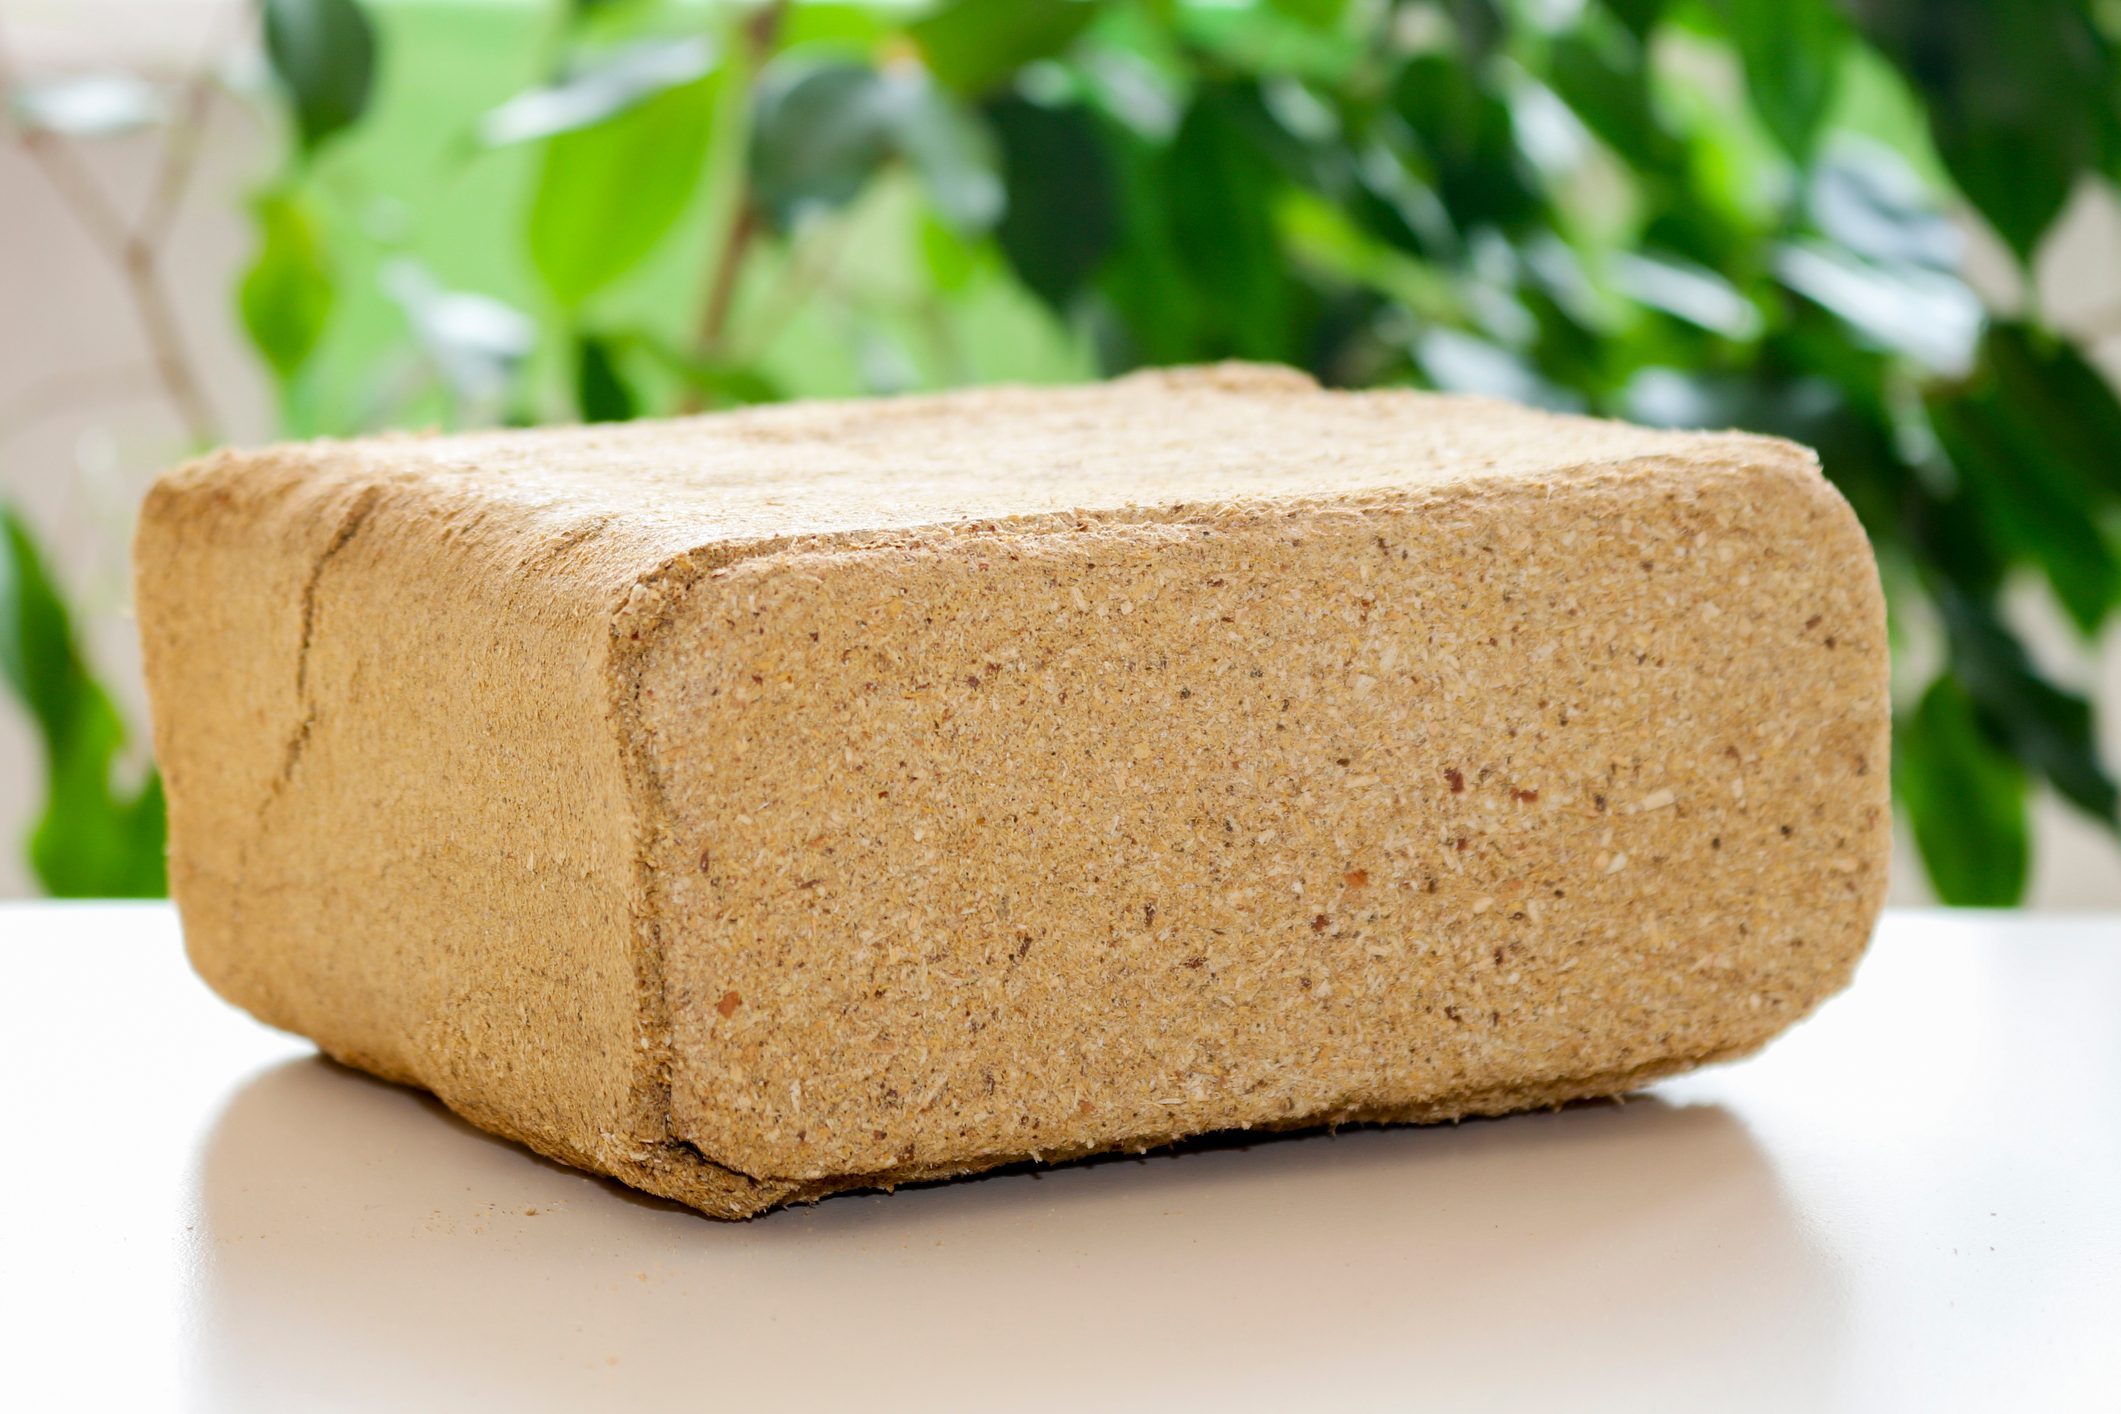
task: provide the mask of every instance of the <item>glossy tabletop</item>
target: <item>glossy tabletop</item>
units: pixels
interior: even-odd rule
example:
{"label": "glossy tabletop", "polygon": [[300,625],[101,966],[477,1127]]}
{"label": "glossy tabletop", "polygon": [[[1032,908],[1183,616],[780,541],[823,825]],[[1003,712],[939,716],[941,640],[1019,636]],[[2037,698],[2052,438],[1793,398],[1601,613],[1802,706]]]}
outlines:
{"label": "glossy tabletop", "polygon": [[2121,1409],[2121,917],[1890,914],[1853,988],[1756,1059],[1658,1085],[1637,1098],[1497,1121],[1258,1139],[829,1200],[739,1225],[719,1224],[484,1137],[421,1095],[337,1067],[219,1002],[185,969],[174,914],[154,905],[0,905],[0,1049],[9,1083],[0,1327],[9,1407],[262,1410],[910,1408],[1874,1410]]}

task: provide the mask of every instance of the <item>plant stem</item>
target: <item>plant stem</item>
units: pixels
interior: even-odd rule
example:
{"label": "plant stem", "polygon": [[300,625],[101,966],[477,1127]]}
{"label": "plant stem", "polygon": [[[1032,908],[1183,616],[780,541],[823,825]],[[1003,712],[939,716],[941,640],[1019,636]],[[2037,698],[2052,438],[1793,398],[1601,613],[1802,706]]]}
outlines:
{"label": "plant stem", "polygon": [[[131,301],[163,392],[195,446],[205,447],[220,441],[217,419],[188,348],[161,274],[161,249],[195,167],[196,148],[211,98],[211,68],[203,65],[188,85],[182,112],[165,135],[156,184],[140,221],[130,225],[99,187],[74,145],[58,132],[17,124],[18,143],[96,246],[116,266]],[[0,44],[0,89],[18,88],[21,75],[4,44]]]}
{"label": "plant stem", "polygon": [[185,424],[187,435],[196,448],[203,449],[219,442],[218,421],[186,346],[179,321],[160,275],[159,246],[137,237],[128,241],[122,262],[125,279],[159,377],[170,401]]}
{"label": "plant stem", "polygon": [[749,247],[758,234],[760,218],[747,190],[739,193],[740,203],[718,257],[711,271],[708,292],[696,340],[696,353],[703,360],[717,355],[725,337],[738,274]]}
{"label": "plant stem", "polygon": [[[743,263],[763,227],[748,177],[743,170],[744,155],[741,150],[735,155],[739,165],[734,210],[725,236],[718,245],[706,279],[707,292],[695,338],[695,353],[702,361],[717,357],[726,338],[737,282]],[[741,72],[748,87],[776,46],[789,0],[770,0],[740,25],[744,58]],[[686,395],[686,410],[697,411],[701,401],[695,389]]]}

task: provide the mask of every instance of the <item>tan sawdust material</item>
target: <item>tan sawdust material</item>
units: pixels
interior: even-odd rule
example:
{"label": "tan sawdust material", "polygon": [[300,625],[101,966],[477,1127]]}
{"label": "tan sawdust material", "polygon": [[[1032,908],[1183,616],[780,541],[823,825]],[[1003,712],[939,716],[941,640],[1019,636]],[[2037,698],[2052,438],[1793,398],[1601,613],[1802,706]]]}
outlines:
{"label": "tan sawdust material", "polygon": [[1488,1114],[1604,1094],[1759,1046],[1846,983],[1882,902],[1888,849],[1886,647],[1881,594],[1863,535],[1806,450],[1762,437],[1668,433],[1415,392],[1329,393],[1286,371],[1227,365],[1088,386],[782,407],[673,422],[298,445],[215,455],[166,475],[148,496],[136,553],[140,618],[172,821],[171,877],[195,965],[222,994],[353,1066],[426,1087],[481,1127],[724,1217],[835,1191],[1158,1142],[1211,1130]]}

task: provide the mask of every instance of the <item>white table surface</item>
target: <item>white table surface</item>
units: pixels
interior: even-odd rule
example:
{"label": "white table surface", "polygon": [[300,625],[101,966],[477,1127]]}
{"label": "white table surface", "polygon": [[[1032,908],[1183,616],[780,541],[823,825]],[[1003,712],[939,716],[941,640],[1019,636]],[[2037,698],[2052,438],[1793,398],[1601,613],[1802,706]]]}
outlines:
{"label": "white table surface", "polygon": [[255,1410],[1108,1407],[1759,1410],[2121,1409],[2121,917],[1890,914],[1854,988],[1757,1059],[1663,1084],[1632,1102],[1460,1125],[1308,1135],[846,1197],[729,1226],[543,1161],[471,1129],[422,1096],[336,1067],[218,1001],[185,970],[173,913],[154,905],[0,905],[0,1052],[9,1084],[0,1329],[9,1407]]}

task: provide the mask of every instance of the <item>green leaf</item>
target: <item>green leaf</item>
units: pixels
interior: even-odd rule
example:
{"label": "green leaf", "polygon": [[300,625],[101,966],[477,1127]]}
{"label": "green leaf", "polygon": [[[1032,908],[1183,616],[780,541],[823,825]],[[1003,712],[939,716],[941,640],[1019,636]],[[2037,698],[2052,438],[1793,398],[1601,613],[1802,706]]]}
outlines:
{"label": "green leaf", "polygon": [[722,71],[717,70],[663,91],[595,125],[557,134],[545,147],[530,207],[529,246],[533,267],[559,304],[570,312],[641,263],[676,223],[702,181]]}
{"label": "green leaf", "polygon": [[1452,20],[1459,48],[1469,61],[1476,63],[1484,60],[1500,46],[1507,33],[1507,21],[1501,11],[1500,0],[1447,0],[1446,8]]}
{"label": "green leaf", "polygon": [[79,651],[70,617],[28,528],[12,508],[0,504],[0,678],[26,708],[36,728],[46,769],[46,800],[29,840],[29,864],[45,890],[57,896],[155,896],[164,892],[164,812],[159,781],[151,774],[130,795],[114,786],[113,771],[126,734],[107,693],[90,672]]}
{"label": "green leaf", "polygon": [[1062,53],[1098,14],[1098,0],[953,0],[907,27],[907,33],[919,49],[928,70],[943,86],[964,94],[979,95],[998,87],[1024,65]]}
{"label": "green leaf", "polygon": [[837,64],[805,69],[781,69],[768,75],[761,87],[753,124],[750,166],[755,199],[777,227],[788,230],[813,213],[849,205],[894,152],[891,90],[882,76],[864,65]]}
{"label": "green leaf", "polygon": [[1406,65],[1393,89],[1393,107],[1415,135],[1432,165],[1431,179],[1453,222],[1462,230],[1485,224],[1508,228],[1522,224],[1543,210],[1532,173],[1521,157],[1509,108],[1498,98],[1483,89],[1468,66],[1455,58],[1433,54],[1416,57]]}
{"label": "green leaf", "polygon": [[616,344],[610,339],[585,333],[577,338],[577,405],[581,420],[586,423],[630,421],[639,415],[639,401],[618,366]]}
{"label": "green leaf", "polygon": [[2038,672],[2022,645],[1984,601],[1951,585],[1933,586],[1949,644],[1953,673],[1978,707],[1991,734],[2023,764],[2045,777],[2065,799],[2110,828],[2121,827],[2117,809],[2121,792],[2099,758],[2093,710],[2087,699],[2054,686]]}
{"label": "green leaf", "polygon": [[1964,238],[1928,187],[1898,154],[1874,142],[1838,135],[1811,167],[1806,193],[1807,212],[1822,233],[1855,254],[1880,265],[1921,267],[1947,273],[1957,272],[1963,256]]}
{"label": "green leaf", "polygon": [[1646,42],[1662,15],[1665,0],[1604,0],[1604,8],[1613,14],[1639,43]]}
{"label": "green leaf", "polygon": [[598,125],[663,92],[700,80],[715,66],[714,48],[701,36],[641,41],[596,56],[593,60],[569,70],[556,82],[525,91],[488,112],[479,123],[478,138],[488,148],[539,140]]}
{"label": "green leaf", "polygon": [[1337,87],[1348,84],[1376,48],[1368,31],[1352,26],[1323,27],[1293,16],[1281,7],[1257,3],[1173,3],[1168,11],[1174,36],[1185,50],[1202,52],[1196,63],[1199,77],[1212,81],[1238,74],[1258,78],[1297,78]]}
{"label": "green leaf", "polygon": [[2001,589],[2008,566],[2006,548],[1998,544],[1992,525],[1985,520],[1964,488],[1955,488],[1949,495],[1935,495],[1917,480],[1905,488],[1894,528],[1903,533],[1928,576],[1950,586],[1954,592],[1985,603]]}
{"label": "green leaf", "polygon": [[1866,344],[1908,356],[1946,375],[1959,376],[1971,367],[1983,317],[1980,301],[1971,289],[1955,276],[1919,266],[1877,266],[1819,241],[1792,241],[1772,251],[1773,271],[1785,286],[1841,319]]}
{"label": "green leaf", "polygon": [[850,205],[885,163],[904,158],[918,171],[939,213],[961,232],[984,230],[1000,216],[1005,198],[992,138],[974,117],[917,73],[882,73],[862,65],[836,63],[819,66],[780,66],[761,87],[753,126],[750,169],[754,198],[776,229],[791,230],[813,215]]}
{"label": "green leaf", "polygon": [[335,288],[325,250],[322,227],[306,196],[285,187],[260,194],[252,204],[258,240],[257,250],[238,287],[238,305],[243,325],[256,349],[283,385],[302,370],[320,341],[335,303]]}
{"label": "green leaf", "polygon": [[1997,400],[2037,434],[2047,455],[2068,467],[2075,478],[2107,499],[2121,499],[2121,404],[2111,383],[2069,343],[2014,322],[1993,324],[1982,344],[1983,361],[1996,381]]}
{"label": "green leaf", "polygon": [[1274,9],[1311,28],[1331,30],[1340,24],[1349,9],[1349,0],[1268,0]]}
{"label": "green leaf", "polygon": [[356,122],[364,112],[371,96],[376,59],[375,33],[361,5],[354,0],[263,0],[265,49],[269,63],[289,101],[303,152],[312,154],[326,140]]}
{"label": "green leaf", "polygon": [[918,238],[922,269],[935,289],[945,294],[960,294],[969,286],[982,264],[982,252],[931,211],[923,211],[919,219]]}
{"label": "green leaf", "polygon": [[1284,268],[1272,219],[1275,178],[1274,168],[1250,138],[1241,114],[1242,100],[1235,90],[1217,87],[1202,90],[1187,111],[1164,159],[1162,197],[1168,204],[1176,253],[1201,299],[1204,312],[1222,332],[1225,352],[1267,360],[1286,356],[1288,315]]}
{"label": "green leaf", "polygon": [[790,394],[754,368],[719,360],[699,358],[651,333],[640,332],[627,335],[627,340],[681,380],[689,390],[721,403],[738,406],[783,401]]}
{"label": "green leaf", "polygon": [[1063,310],[1104,261],[1119,237],[1121,220],[1119,178],[1097,118],[1083,106],[1049,107],[1012,95],[989,102],[985,112],[1000,144],[1007,206],[996,235],[1006,258],[1024,284],[1054,308]]}
{"label": "green leaf", "polygon": [[1582,396],[1551,383],[1519,353],[1459,330],[1434,326],[1422,332],[1413,343],[1414,358],[1431,385],[1447,391],[1480,394],[1525,404],[1569,411],[1583,410]]}
{"label": "green leaf", "polygon": [[1614,287],[1634,300],[1728,339],[1747,340],[1758,336],[1762,322],[1758,308],[1717,272],[1662,252],[1649,250],[1640,252],[1624,251],[1616,254],[1611,272]]}
{"label": "green leaf", "polygon": [[2029,259],[2081,174],[2093,169],[2102,155],[2113,78],[2109,47],[2078,0],[1844,0],[1861,27],[1914,84],[1925,105],[1938,154],[1962,191],[2021,259]]}
{"label": "green leaf", "polygon": [[1790,155],[1801,161],[1808,158],[1833,99],[1846,32],[1844,23],[1826,0],[1714,0],[1714,6],[1740,57],[1753,107],[1767,128]]}
{"label": "green leaf", "polygon": [[1581,33],[1561,37],[1553,45],[1547,77],[1552,88],[1588,130],[1623,160],[1650,175],[1675,175],[1685,168],[1685,151],[1658,114],[1652,102],[1650,76],[1639,43],[1625,35],[1600,39]]}
{"label": "green leaf", "polygon": [[47,748],[64,749],[66,738],[84,712],[83,700],[88,688],[79,671],[69,616],[52,583],[30,531],[13,508],[0,503],[0,675],[30,714]]}
{"label": "green leaf", "polygon": [[2068,461],[2056,455],[2050,428],[2022,416],[2028,410],[1997,396],[1992,389],[1978,388],[1949,396],[1933,396],[1927,401],[1931,424],[1975,508],[2002,543],[2020,557],[2040,565],[2061,604],[2084,634],[2096,633],[2121,591],[2121,564],[2102,529],[2097,483],[2084,479]]}
{"label": "green leaf", "polygon": [[1124,222],[1122,234],[1095,277],[1101,302],[1092,306],[1100,368],[1112,373],[1147,364],[1167,364],[1200,359],[1206,346],[1207,309],[1185,267],[1177,243],[1165,172],[1165,150],[1125,127],[1107,129],[1121,196],[1116,206]]}
{"label": "green leaf", "polygon": [[1893,777],[1933,889],[1943,902],[1956,906],[2008,907],[2021,902],[2028,876],[2027,782],[2016,761],[1988,741],[1966,690],[1948,677],[1940,677],[1928,687],[1914,711],[1895,725]]}
{"label": "green leaf", "polygon": [[960,234],[980,233],[992,228],[1004,212],[1006,196],[998,149],[993,133],[971,112],[931,85],[919,84],[900,95],[895,127],[896,145],[920,177],[938,214]]}

